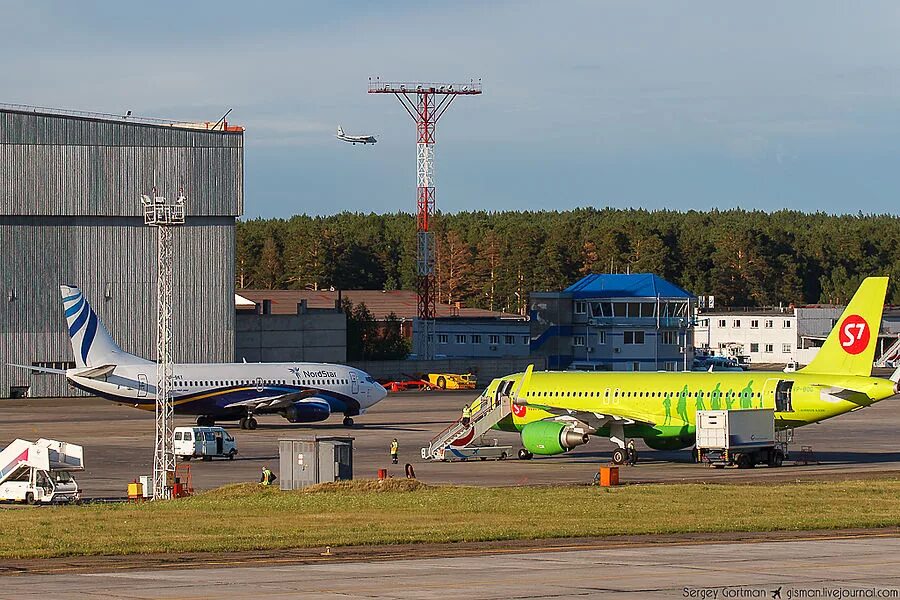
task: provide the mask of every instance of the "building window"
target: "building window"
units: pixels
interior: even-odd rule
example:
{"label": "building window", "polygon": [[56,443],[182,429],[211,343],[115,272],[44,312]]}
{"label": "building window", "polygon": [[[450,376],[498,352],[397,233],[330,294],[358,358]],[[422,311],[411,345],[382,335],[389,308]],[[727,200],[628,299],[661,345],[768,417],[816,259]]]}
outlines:
{"label": "building window", "polygon": [[740,328],[741,326],[741,322],[739,319],[735,319],[733,322],[733,327],[736,328]]}
{"label": "building window", "polygon": [[769,319],[768,319],[766,320],[765,321],[765,328],[772,328],[773,326],[773,320]]}
{"label": "building window", "polygon": [[581,347],[585,346],[585,336],[581,335],[575,335],[577,336],[573,336],[573,346],[577,347]]}
{"label": "building window", "polygon": [[473,334],[472,337],[472,341],[471,339],[472,344],[481,344],[482,342],[482,336],[479,334]]}
{"label": "building window", "polygon": [[785,353],[790,353],[792,350],[792,345],[789,343],[786,343],[782,344],[782,352]]}
{"label": "building window", "polygon": [[514,336],[512,335],[505,335],[504,338],[505,344],[510,345],[514,344]]}
{"label": "building window", "polygon": [[489,343],[493,345],[495,345],[499,344],[499,335],[489,335]]}
{"label": "building window", "polygon": [[718,327],[723,328],[727,327],[726,326],[726,320],[724,319],[719,319],[718,322]]}
{"label": "building window", "polygon": [[753,353],[758,353],[759,351],[759,344],[757,343],[751,343],[750,346],[750,352]]}
{"label": "building window", "polygon": [[666,345],[678,345],[678,332],[676,331],[667,330],[661,332],[661,344]]}
{"label": "building window", "polygon": [[448,335],[446,334],[438,334],[438,343],[441,344],[447,344],[448,342]]}
{"label": "building window", "polygon": [[750,327],[754,329],[759,328],[759,320],[753,319],[750,323]]}
{"label": "building window", "polygon": [[789,320],[784,320],[783,323],[783,328],[791,328],[791,321]]}
{"label": "building window", "polygon": [[600,345],[605,345],[606,343],[606,331],[598,331],[597,334],[597,343]]}
{"label": "building window", "polygon": [[764,351],[766,353],[772,353],[773,351],[773,344],[765,344]]}
{"label": "building window", "polygon": [[459,344],[464,344],[467,342],[467,338],[466,334],[456,334],[456,343]]}
{"label": "building window", "polygon": [[623,343],[627,345],[635,345],[644,344],[645,332],[641,331],[625,331],[623,335]]}
{"label": "building window", "polygon": [[575,301],[574,306],[574,310],[575,314],[586,314],[587,310],[587,302],[583,301]]}
{"label": "building window", "polygon": [[523,344],[526,345],[530,345],[530,337],[528,336],[523,336],[522,339]]}

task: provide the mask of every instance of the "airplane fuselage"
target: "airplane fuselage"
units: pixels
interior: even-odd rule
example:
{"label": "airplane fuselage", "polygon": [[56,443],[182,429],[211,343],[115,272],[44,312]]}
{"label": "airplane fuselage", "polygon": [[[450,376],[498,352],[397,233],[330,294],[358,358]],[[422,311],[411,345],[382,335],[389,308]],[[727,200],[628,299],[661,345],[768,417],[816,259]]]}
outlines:
{"label": "airplane fuselage", "polygon": [[[675,447],[693,444],[696,410],[766,408],[775,408],[776,427],[783,429],[811,424],[861,408],[895,394],[893,381],[871,377],[772,372],[756,372],[614,373],[560,372],[534,372],[527,386],[514,399],[514,413],[497,423],[497,429],[520,432],[527,423],[554,417],[554,413],[542,409],[550,406],[603,415],[624,414],[643,422],[625,426],[626,436],[642,438],[652,444],[655,439]],[[503,382],[513,381],[515,387],[524,374],[519,373],[492,381],[482,397],[491,397]],[[599,430],[596,435],[609,435],[605,430]]]}
{"label": "airplane fuselage", "polygon": [[[216,363],[212,364],[179,364],[174,366],[173,381],[174,407],[176,414],[205,415],[215,418],[239,418],[248,412],[247,403],[298,393],[301,402],[314,403],[327,403],[330,412],[353,416],[364,413],[367,408],[381,400],[386,394],[383,388],[363,371],[342,365],[315,363]],[[78,376],[78,369],[67,370],[66,377],[76,387],[107,399],[147,410],[155,410],[157,374],[155,362],[132,365],[117,365],[111,373],[100,379]],[[254,407],[251,413],[283,412],[284,406],[268,410],[264,407]]]}

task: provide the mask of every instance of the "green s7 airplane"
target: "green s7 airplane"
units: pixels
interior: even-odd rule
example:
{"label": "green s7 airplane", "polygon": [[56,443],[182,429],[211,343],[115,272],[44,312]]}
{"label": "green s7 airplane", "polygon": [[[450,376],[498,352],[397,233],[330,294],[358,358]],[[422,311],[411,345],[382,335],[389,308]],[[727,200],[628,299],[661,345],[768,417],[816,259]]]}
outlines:
{"label": "green s7 airplane", "polygon": [[888,278],[872,277],[865,279],[811,364],[795,373],[753,371],[743,372],[622,373],[618,372],[533,372],[530,366],[526,371],[493,380],[475,404],[497,404],[504,395],[512,400],[512,412],[497,423],[493,428],[521,433],[524,459],[533,454],[554,455],[588,442],[589,436],[607,437],[618,446],[612,460],[621,464],[625,459],[625,440],[640,437],[651,449],[678,450],[695,444],[695,412],[706,409],[775,408],[776,428],[783,429],[807,425],[865,407],[898,393],[899,368],[889,380],[871,377]]}

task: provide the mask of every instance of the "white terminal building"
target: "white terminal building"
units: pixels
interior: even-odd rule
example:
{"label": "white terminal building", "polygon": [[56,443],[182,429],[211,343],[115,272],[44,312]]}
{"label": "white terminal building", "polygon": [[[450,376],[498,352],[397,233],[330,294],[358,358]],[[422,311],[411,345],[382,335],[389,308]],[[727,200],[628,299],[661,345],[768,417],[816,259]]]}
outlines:
{"label": "white terminal building", "polygon": [[[809,363],[822,345],[844,310],[844,306],[824,305],[811,305],[798,307],[701,309],[697,316],[694,334],[695,346],[699,352],[706,351],[711,354],[734,357],[749,357],[750,363],[787,363],[793,360],[803,365]],[[885,310],[879,337],[879,346],[875,357],[880,356],[896,342],[900,333],[900,310]]]}

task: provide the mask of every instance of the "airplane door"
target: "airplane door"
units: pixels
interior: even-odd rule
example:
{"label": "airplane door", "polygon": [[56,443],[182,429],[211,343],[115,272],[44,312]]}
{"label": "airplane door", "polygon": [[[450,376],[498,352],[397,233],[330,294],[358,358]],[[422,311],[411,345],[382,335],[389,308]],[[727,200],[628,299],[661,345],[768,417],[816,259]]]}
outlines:
{"label": "airplane door", "polygon": [[137,397],[142,398],[147,397],[148,385],[148,380],[146,374],[138,374],[138,384]]}
{"label": "airplane door", "polygon": [[256,383],[256,391],[261,392],[262,392],[264,387],[263,382],[261,377],[257,377],[255,381]]}
{"label": "airplane door", "polygon": [[764,406],[773,406],[776,412],[793,412],[792,401],[792,389],[795,382],[788,380],[784,380],[770,379],[766,381],[763,392]]}
{"label": "airplane door", "polygon": [[352,394],[359,394],[359,381],[356,373],[351,371],[350,373],[351,385],[351,390]]}

